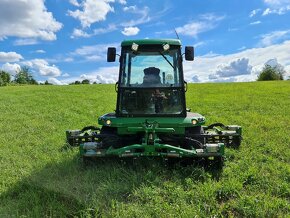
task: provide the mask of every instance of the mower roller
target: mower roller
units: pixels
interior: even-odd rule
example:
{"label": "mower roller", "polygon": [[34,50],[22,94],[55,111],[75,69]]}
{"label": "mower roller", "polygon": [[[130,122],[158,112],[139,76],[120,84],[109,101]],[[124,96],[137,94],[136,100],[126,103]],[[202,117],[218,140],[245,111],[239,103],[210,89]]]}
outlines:
{"label": "mower roller", "polygon": [[[197,113],[193,113],[186,108],[185,95],[187,84],[184,80],[183,67],[182,68],[183,55],[187,61],[194,61],[194,48],[190,46],[185,46],[185,53],[181,54],[181,41],[176,39],[144,39],[142,40],[127,40],[122,42],[119,58],[120,65],[118,81],[115,86],[117,97],[116,109],[114,113],[108,113],[99,117],[98,122],[100,127],[92,126],[85,127],[81,130],[67,130],[66,135],[69,145],[79,147],[80,153],[84,160],[93,158],[112,157],[116,156],[122,158],[155,157],[178,160],[183,159],[201,159],[218,161],[220,164],[223,160],[225,147],[239,147],[241,142],[242,127],[235,125],[224,125],[220,123],[205,126],[205,117]],[[108,47],[107,62],[113,62],[117,59],[116,48]]]}

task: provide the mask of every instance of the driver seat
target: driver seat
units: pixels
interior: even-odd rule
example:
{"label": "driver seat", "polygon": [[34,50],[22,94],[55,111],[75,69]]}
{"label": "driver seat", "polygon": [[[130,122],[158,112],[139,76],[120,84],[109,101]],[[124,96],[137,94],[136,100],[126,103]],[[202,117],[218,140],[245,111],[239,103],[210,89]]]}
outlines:
{"label": "driver seat", "polygon": [[161,83],[161,78],[159,74],[160,74],[160,70],[159,68],[151,67],[147,67],[149,68],[145,68],[144,70],[143,85],[146,86],[153,86],[160,85]]}

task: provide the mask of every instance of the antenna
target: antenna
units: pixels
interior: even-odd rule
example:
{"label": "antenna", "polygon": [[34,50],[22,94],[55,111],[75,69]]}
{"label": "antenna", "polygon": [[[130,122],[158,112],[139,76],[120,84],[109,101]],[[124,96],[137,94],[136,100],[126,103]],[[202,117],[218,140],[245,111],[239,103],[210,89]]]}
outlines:
{"label": "antenna", "polygon": [[178,33],[177,33],[176,29],[174,29],[177,39],[180,39]]}

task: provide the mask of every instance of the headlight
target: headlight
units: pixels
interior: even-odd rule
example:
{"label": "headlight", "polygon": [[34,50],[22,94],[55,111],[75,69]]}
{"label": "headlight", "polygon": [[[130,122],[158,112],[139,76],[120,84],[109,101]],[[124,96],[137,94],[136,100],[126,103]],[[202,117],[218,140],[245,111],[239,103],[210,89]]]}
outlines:
{"label": "headlight", "polygon": [[206,144],[206,148],[207,152],[211,153],[215,153],[219,151],[219,144]]}
{"label": "headlight", "polygon": [[111,125],[111,121],[110,120],[106,120],[105,124],[106,122],[106,125],[110,126]]}
{"label": "headlight", "polygon": [[166,43],[166,44],[163,45],[164,52],[165,51],[166,51],[170,49],[170,45]]}
{"label": "headlight", "polygon": [[132,50],[136,52],[138,51],[138,49],[139,45],[135,43],[133,43],[131,47]]}
{"label": "headlight", "polygon": [[197,120],[193,119],[192,122],[193,125],[195,125],[199,122]]}

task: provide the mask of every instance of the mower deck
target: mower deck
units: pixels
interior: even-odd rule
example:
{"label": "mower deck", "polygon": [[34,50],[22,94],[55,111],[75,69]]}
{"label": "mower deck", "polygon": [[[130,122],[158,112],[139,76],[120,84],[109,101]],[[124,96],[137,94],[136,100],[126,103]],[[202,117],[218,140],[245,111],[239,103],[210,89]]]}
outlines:
{"label": "mower deck", "polygon": [[[119,135],[115,128],[106,126],[101,129],[96,127],[86,127],[81,130],[69,130],[66,132],[67,136],[67,142],[72,146],[79,146],[80,154],[84,157],[106,157],[115,156],[124,158],[131,157],[161,157],[165,158],[204,157],[222,157],[224,154],[224,146],[239,147],[241,140],[241,126],[225,126],[219,123],[208,126],[195,126],[191,128],[186,127],[193,118],[189,117],[182,123],[176,124],[174,128],[158,127],[163,125],[156,121],[148,122],[148,119],[137,127],[131,119],[127,127],[123,123],[122,130],[123,135]],[[106,114],[99,119],[99,122],[106,123]],[[185,134],[177,135],[171,139],[167,139],[168,135],[173,135],[182,132]],[[110,115],[110,125],[114,126],[115,122]],[[137,138],[135,141],[129,138]],[[186,132],[185,128],[191,130]]]}

